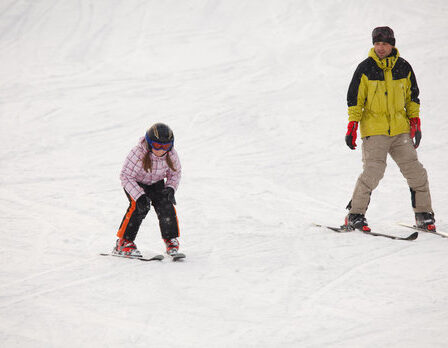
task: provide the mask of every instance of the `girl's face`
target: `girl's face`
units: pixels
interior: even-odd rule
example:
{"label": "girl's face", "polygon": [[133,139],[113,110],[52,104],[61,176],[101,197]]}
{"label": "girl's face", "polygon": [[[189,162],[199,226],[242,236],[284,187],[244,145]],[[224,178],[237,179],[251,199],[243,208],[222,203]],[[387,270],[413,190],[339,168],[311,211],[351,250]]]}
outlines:
{"label": "girl's face", "polygon": [[155,156],[160,157],[164,156],[164,155],[168,152],[162,149],[158,150],[157,150],[153,148],[152,151],[152,152]]}

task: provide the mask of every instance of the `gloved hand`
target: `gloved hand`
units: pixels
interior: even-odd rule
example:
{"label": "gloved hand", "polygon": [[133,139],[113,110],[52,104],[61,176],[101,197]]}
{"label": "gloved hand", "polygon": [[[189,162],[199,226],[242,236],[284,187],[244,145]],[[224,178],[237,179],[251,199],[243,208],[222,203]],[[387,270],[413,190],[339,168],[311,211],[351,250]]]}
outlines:
{"label": "gloved hand", "polygon": [[410,135],[413,140],[415,138],[414,144],[414,148],[418,148],[419,144],[421,140],[422,135],[421,130],[421,124],[419,116],[414,118],[410,118],[410,128],[411,126]]}
{"label": "gloved hand", "polygon": [[166,188],[162,190],[162,192],[166,197],[168,201],[174,205],[176,205],[176,201],[174,195],[175,192],[173,188],[171,187],[166,187]]}
{"label": "gloved hand", "polygon": [[138,198],[136,202],[136,208],[138,213],[141,214],[146,214],[149,212],[150,208],[150,204],[151,202],[149,197],[145,194],[144,194]]}
{"label": "gloved hand", "polygon": [[348,129],[345,138],[346,143],[349,148],[353,150],[356,149],[357,143],[356,145],[357,134],[358,122],[356,121],[350,121],[348,124]]}

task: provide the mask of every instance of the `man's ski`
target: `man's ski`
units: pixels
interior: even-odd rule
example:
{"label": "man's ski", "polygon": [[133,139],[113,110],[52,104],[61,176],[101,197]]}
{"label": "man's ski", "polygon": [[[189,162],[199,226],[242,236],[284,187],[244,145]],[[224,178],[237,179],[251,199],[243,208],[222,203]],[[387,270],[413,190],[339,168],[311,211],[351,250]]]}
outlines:
{"label": "man's ski", "polygon": [[160,261],[164,259],[164,256],[160,254],[155,255],[151,257],[139,257],[122,255],[110,253],[100,253],[101,256],[112,256],[130,259],[136,259],[142,261]]}
{"label": "man's ski", "polygon": [[410,235],[406,237],[401,237],[387,234],[379,233],[371,231],[365,231],[354,229],[356,230],[348,230],[342,226],[341,227],[337,227],[329,226],[313,223],[315,226],[329,229],[335,232],[340,233],[350,232],[355,231],[362,232],[362,233],[374,236],[378,236],[396,240],[406,240],[411,241],[417,239],[418,235],[418,232],[415,232]]}
{"label": "man's ski", "polygon": [[448,233],[435,230],[428,230],[420,228],[417,227],[417,226],[404,223],[397,223],[401,226],[406,227],[412,229],[416,231],[429,233],[434,234],[441,236],[445,238],[448,238]]}

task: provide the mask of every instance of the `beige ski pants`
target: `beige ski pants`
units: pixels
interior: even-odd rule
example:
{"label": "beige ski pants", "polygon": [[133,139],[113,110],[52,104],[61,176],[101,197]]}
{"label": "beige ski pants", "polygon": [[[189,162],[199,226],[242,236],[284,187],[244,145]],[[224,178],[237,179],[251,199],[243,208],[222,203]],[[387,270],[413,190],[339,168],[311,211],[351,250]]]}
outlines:
{"label": "beige ski pants", "polygon": [[371,136],[363,138],[362,151],[363,171],[357,181],[351,201],[348,207],[353,214],[365,214],[369,205],[371,192],[378,186],[380,180],[383,178],[386,166],[387,155],[388,153],[397,164],[401,172],[407,181],[411,191],[412,206],[415,212],[433,212],[431,204],[431,199],[427,174],[426,170],[418,160],[417,153],[413,146],[413,142],[408,133],[393,136],[393,137],[381,135]]}

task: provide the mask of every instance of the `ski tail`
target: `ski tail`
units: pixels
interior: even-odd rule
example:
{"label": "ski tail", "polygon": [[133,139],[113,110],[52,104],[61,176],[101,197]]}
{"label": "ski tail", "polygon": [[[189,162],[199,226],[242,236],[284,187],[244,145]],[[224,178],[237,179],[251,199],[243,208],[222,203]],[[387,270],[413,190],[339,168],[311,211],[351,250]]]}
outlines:
{"label": "ski tail", "polygon": [[422,232],[434,234],[438,235],[445,238],[448,238],[448,233],[436,230],[428,230],[417,227],[417,226],[404,223],[398,223],[398,225],[408,228],[412,229],[418,232]]}
{"label": "ski tail", "polygon": [[168,255],[171,256],[171,257],[173,261],[177,261],[182,260],[186,258],[186,255],[182,253],[176,252]]}

